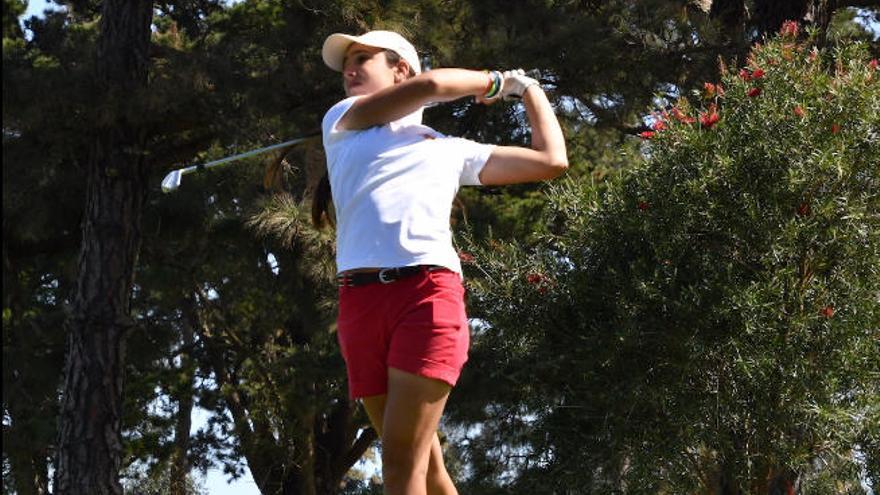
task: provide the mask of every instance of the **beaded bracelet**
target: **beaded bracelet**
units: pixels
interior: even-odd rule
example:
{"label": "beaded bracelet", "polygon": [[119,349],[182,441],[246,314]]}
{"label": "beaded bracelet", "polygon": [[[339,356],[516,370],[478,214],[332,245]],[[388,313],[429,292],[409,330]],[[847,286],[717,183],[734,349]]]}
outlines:
{"label": "beaded bracelet", "polygon": [[488,85],[487,84],[487,89],[484,95],[484,99],[491,99],[497,96],[500,92],[502,84],[502,74],[497,71],[492,71],[489,73],[490,81]]}

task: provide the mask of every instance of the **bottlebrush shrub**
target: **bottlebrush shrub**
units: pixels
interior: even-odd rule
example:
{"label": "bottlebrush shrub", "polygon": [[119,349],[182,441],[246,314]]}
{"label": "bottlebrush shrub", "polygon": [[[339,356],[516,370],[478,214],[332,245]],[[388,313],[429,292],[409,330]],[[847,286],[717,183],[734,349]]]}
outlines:
{"label": "bottlebrush shrub", "polygon": [[489,323],[475,336],[475,354],[491,360],[488,365],[469,364],[486,374],[522,376],[529,389],[519,397],[532,429],[527,451],[536,461],[518,473],[521,485],[542,478],[563,487],[580,482],[584,493],[603,490],[678,493],[709,491],[766,493],[770,490],[859,490],[859,479],[868,475],[880,487],[880,154],[880,75],[863,44],[848,44],[823,52],[785,36],[755,47],[742,67],[722,67],[719,82],[725,92],[700,93],[698,102],[681,101],[664,115],[665,126],[646,141],[646,158],[613,181],[601,196],[591,185],[566,183],[551,190],[553,235],[530,251],[513,244],[466,247],[475,256],[468,266],[471,314]]}

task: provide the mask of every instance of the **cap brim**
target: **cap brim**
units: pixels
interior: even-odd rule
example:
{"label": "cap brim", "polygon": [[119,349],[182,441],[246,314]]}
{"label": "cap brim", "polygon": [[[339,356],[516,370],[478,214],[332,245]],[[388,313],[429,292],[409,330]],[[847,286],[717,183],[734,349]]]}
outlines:
{"label": "cap brim", "polygon": [[337,72],[341,72],[343,68],[343,64],[346,51],[350,45],[358,40],[358,37],[340,33],[334,33],[325,40],[322,50],[322,57],[326,65]]}

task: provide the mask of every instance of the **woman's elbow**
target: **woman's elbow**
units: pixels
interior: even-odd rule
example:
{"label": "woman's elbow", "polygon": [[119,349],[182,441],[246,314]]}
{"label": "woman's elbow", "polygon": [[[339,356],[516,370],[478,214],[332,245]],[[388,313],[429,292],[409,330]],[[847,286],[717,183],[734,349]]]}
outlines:
{"label": "woman's elbow", "polygon": [[547,165],[550,171],[551,177],[549,178],[556,178],[562,175],[568,169],[569,165],[567,157],[565,154],[560,154],[558,155],[552,155],[548,157]]}
{"label": "woman's elbow", "polygon": [[427,95],[436,95],[441,92],[442,86],[442,81],[440,81],[434,71],[430,71],[426,73],[423,73],[419,79],[419,88]]}

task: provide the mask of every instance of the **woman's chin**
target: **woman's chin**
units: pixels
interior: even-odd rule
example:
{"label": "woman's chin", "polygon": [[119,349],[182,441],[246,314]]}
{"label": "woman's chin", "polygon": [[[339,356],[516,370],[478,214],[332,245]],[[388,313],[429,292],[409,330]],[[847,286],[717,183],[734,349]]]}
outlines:
{"label": "woman's chin", "polygon": [[360,96],[368,94],[368,88],[363,85],[356,85],[356,86],[348,88],[346,91],[347,96]]}

